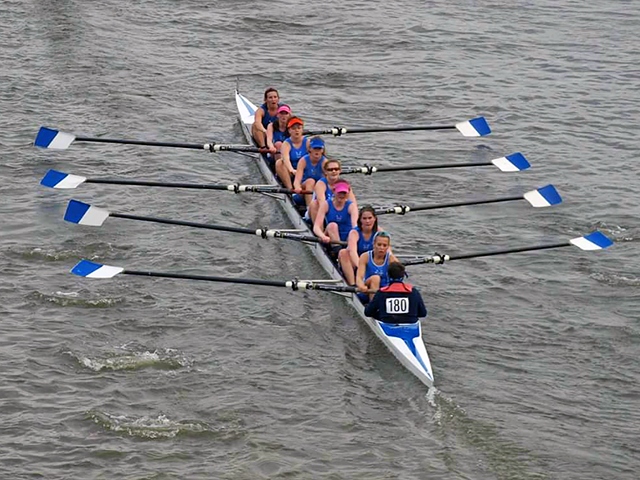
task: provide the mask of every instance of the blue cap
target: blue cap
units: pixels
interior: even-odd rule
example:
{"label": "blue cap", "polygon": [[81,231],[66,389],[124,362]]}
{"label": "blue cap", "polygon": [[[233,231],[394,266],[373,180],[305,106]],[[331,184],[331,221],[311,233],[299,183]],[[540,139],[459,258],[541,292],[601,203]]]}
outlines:
{"label": "blue cap", "polygon": [[325,143],[321,138],[315,137],[317,138],[312,138],[310,141],[310,148],[314,149],[315,148],[323,148],[325,147]]}

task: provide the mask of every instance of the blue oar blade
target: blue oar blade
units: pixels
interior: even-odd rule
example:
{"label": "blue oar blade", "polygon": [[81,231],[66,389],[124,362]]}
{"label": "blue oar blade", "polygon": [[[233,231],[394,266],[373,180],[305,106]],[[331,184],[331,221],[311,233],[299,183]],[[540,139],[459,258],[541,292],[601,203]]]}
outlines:
{"label": "blue oar blade", "polygon": [[598,231],[591,233],[591,234],[576,238],[570,240],[570,243],[584,250],[594,250],[605,249],[611,246],[614,242],[606,236]]}
{"label": "blue oar blade", "polygon": [[553,185],[547,185],[547,186],[525,193],[524,198],[534,207],[539,208],[558,204],[562,202],[562,200],[559,194]]}
{"label": "blue oar blade", "polygon": [[42,185],[50,188],[61,189],[71,189],[75,188],[86,181],[86,177],[69,174],[51,169],[45,174],[40,183]]}
{"label": "blue oar blade", "polygon": [[101,226],[109,216],[109,212],[103,209],[75,200],[70,200],[64,215],[64,220],[73,223],[91,226]]}
{"label": "blue oar blade", "polygon": [[491,162],[496,166],[503,172],[515,172],[525,170],[531,167],[529,163],[522,153],[517,152],[510,155],[492,160]]}
{"label": "blue oar blade", "polygon": [[57,149],[62,150],[67,149],[76,138],[74,135],[45,127],[43,125],[39,130],[33,145],[37,147],[49,149]]}
{"label": "blue oar blade", "polygon": [[488,123],[484,117],[479,117],[463,122],[458,123],[454,126],[465,136],[468,137],[479,137],[489,135],[491,132],[491,130]]}
{"label": "blue oar blade", "polygon": [[95,263],[87,260],[82,260],[72,268],[71,273],[80,276],[90,278],[111,278],[125,270],[123,268]]}

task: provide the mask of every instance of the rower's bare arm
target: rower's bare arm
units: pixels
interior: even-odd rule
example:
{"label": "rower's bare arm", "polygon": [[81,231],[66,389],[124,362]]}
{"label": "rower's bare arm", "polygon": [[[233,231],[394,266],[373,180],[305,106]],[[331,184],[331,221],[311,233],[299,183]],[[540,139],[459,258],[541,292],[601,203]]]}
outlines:
{"label": "rower's bare arm", "polygon": [[359,213],[356,203],[352,203],[349,208],[349,212],[351,217],[351,221],[352,229],[353,229],[358,225],[358,221]]}
{"label": "rower's bare arm", "polygon": [[366,270],[366,266],[368,261],[368,253],[366,252],[359,256],[357,272],[356,277],[356,285],[360,292],[367,292],[368,289],[364,281],[364,275]]}
{"label": "rower's bare arm", "polygon": [[348,247],[349,256],[353,266],[357,266],[359,262],[359,259],[357,251],[357,244],[359,236],[357,230],[353,230],[349,233],[348,240]]}
{"label": "rower's bare arm", "polygon": [[273,143],[273,123],[269,123],[266,130],[267,147],[274,152],[271,153],[275,153],[275,147]]}
{"label": "rower's bare arm", "polygon": [[355,195],[352,189],[349,193],[349,201],[350,199],[355,206],[357,210],[358,208],[358,207]]}
{"label": "rower's bare arm", "polygon": [[289,156],[291,147],[289,143],[284,141],[281,147],[281,158],[286,168],[289,173],[294,173],[295,171],[292,166]]}
{"label": "rower's bare arm", "polygon": [[324,223],[328,207],[326,203],[323,205],[321,205],[316,216],[314,223],[313,231],[324,243],[328,243],[331,239],[324,233]]}
{"label": "rower's bare arm", "polygon": [[293,183],[294,189],[301,189],[302,187],[302,180],[305,168],[306,168],[306,161],[303,157],[299,161],[296,171],[295,177]]}
{"label": "rower's bare arm", "polygon": [[262,108],[258,108],[255,113],[254,116],[254,127],[261,131],[262,131],[266,133],[266,130],[262,124],[262,121],[264,117],[264,111]]}

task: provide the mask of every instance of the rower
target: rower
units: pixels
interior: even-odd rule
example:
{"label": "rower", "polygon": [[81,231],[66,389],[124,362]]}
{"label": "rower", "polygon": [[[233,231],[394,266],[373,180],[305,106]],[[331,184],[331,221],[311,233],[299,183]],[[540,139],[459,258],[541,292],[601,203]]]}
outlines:
{"label": "rower", "polygon": [[273,163],[271,166],[273,168],[275,163],[280,157],[280,149],[283,141],[289,137],[287,125],[291,115],[291,108],[287,105],[281,105],[277,111],[277,119],[268,124],[266,131],[266,140],[267,148],[269,149],[270,157]]}
{"label": "rower", "polygon": [[347,284],[350,285],[355,285],[355,272],[358,266],[360,255],[373,249],[373,242],[375,235],[380,229],[378,225],[378,220],[374,207],[367,205],[361,208],[358,216],[357,227],[350,232],[347,240],[348,244],[347,248],[340,250],[338,260]]}
{"label": "rower", "polygon": [[376,293],[371,301],[365,308],[365,315],[381,321],[385,323],[398,324],[417,323],[421,317],[427,317],[427,310],[423,300],[419,291],[411,285],[404,282],[406,274],[404,266],[398,262],[391,262],[388,267],[389,285],[383,287]]}
{"label": "rower", "polygon": [[[311,220],[314,221],[320,205],[330,200],[333,195],[333,186],[340,180],[341,162],[336,159],[327,159],[323,164],[324,176],[315,183],[314,190],[313,199],[309,205],[308,211],[308,215]],[[353,190],[350,189],[349,198],[353,203],[357,205],[357,202]]]}
{"label": "rower", "polygon": [[334,195],[330,202],[324,202],[320,207],[314,223],[313,232],[320,238],[323,243],[346,241],[351,230],[357,225],[358,213],[356,205],[349,200],[350,185],[346,180],[342,180],[334,186]]}
{"label": "rower", "polygon": [[[294,190],[303,190],[313,192],[316,182],[324,176],[323,165],[326,159],[325,155],[325,143],[321,137],[316,136],[309,139],[309,153],[305,155],[300,159],[296,170],[296,174],[293,183]],[[312,202],[312,193],[304,195],[304,201],[307,206]]]}
{"label": "rower", "polygon": [[362,294],[369,292],[375,292],[380,288],[389,285],[388,268],[389,262],[398,262],[397,258],[391,253],[391,246],[390,235],[384,231],[375,232],[374,238],[373,249],[360,255],[358,265],[356,277],[356,285],[359,292],[358,296],[365,303],[373,298],[374,293],[369,293],[368,297]]}
{"label": "rower", "polygon": [[278,92],[274,87],[270,87],[265,90],[264,97],[264,102],[256,111],[254,115],[254,122],[251,129],[252,136],[259,148],[267,148],[266,137],[267,125],[277,119],[277,113],[278,109],[281,105],[279,102],[280,98]]}
{"label": "rower", "polygon": [[285,187],[289,189],[293,189],[292,178],[296,173],[296,168],[300,159],[308,153],[308,138],[303,135],[303,129],[304,123],[302,119],[294,116],[290,118],[287,124],[289,137],[282,142],[281,149],[281,158],[276,161],[276,172],[280,180]]}

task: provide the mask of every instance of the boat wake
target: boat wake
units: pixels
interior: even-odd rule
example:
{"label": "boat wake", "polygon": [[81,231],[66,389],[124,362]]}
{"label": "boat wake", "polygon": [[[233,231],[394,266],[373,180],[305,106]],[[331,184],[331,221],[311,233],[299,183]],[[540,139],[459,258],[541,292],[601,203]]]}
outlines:
{"label": "boat wake", "polygon": [[146,350],[132,352],[116,353],[101,357],[93,357],[81,355],[70,351],[64,352],[78,362],[78,364],[95,372],[106,371],[132,371],[150,368],[164,370],[174,370],[191,367],[195,361],[190,359],[184,354],[174,349],[157,349],[152,351]]}
{"label": "boat wake", "polygon": [[51,303],[63,307],[105,308],[111,307],[125,303],[126,299],[123,297],[102,297],[93,299],[87,298],[87,295],[80,296],[79,292],[65,292],[59,291],[52,293],[43,293],[38,291],[34,291],[27,295],[27,299],[40,303]]}

